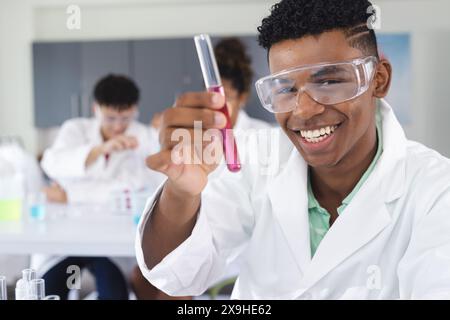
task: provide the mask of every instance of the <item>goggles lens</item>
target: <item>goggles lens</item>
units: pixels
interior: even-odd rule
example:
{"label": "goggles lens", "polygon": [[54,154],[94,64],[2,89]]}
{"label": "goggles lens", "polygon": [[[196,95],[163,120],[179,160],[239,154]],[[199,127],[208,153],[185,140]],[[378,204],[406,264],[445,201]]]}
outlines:
{"label": "goggles lens", "polygon": [[367,57],[367,58],[331,64],[323,64],[307,66],[291,69],[263,78],[256,82],[256,87],[258,95],[264,107],[271,112],[276,113],[289,112],[296,108],[299,97],[299,93],[306,93],[319,104],[330,105],[341,103],[357,97],[366,91],[372,79],[377,60],[375,57]]}

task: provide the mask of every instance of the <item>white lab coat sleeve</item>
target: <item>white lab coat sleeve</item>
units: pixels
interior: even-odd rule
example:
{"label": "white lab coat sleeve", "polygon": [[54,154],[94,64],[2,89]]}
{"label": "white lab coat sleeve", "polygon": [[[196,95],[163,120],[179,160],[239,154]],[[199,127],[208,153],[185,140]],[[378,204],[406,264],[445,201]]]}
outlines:
{"label": "white lab coat sleeve", "polygon": [[155,204],[155,199],[159,198],[160,188],[154,197],[148,201],[146,210],[140,222],[136,239],[136,255],[139,266],[144,276],[156,287],[168,294],[174,296],[199,295],[203,293],[223,276],[225,269],[245,248],[251,235],[254,223],[254,218],[249,199],[248,189],[237,179],[233,179],[232,174],[228,174],[228,179],[219,178],[210,180],[202,195],[201,204],[194,229],[189,237],[158,264],[150,270],[145,263],[141,240]]}
{"label": "white lab coat sleeve", "polygon": [[400,293],[400,299],[450,299],[450,189],[448,189],[439,196],[431,208],[426,214],[419,218],[413,230],[409,245],[402,260],[400,261],[398,269]]}
{"label": "white lab coat sleeve", "polygon": [[[86,158],[95,145],[87,140],[85,136],[84,127],[76,120],[70,120],[63,124],[57,137],[52,147],[45,151],[41,163],[42,168],[49,177],[55,180],[70,178],[82,178],[86,176],[87,172],[85,165]],[[90,166],[89,170],[91,170],[93,166],[103,166],[99,163],[104,160],[103,157],[99,157],[98,161]]]}

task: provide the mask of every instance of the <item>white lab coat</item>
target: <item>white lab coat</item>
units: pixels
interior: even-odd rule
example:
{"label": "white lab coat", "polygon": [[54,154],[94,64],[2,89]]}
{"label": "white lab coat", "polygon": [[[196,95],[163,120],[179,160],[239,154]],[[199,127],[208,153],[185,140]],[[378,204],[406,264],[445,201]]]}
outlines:
{"label": "white lab coat", "polygon": [[372,173],[344,211],[326,234],[312,259],[311,254],[308,217],[307,180],[307,165],[295,148],[287,152],[280,146],[281,169],[274,175],[260,175],[257,166],[244,166],[241,173],[233,176],[212,178],[202,194],[202,205],[191,236],[150,271],[145,264],[141,244],[142,233],[154,203],[154,198],[149,201],[147,209],[140,222],[136,239],[136,252],[139,265],[145,277],[157,287],[171,295],[200,295],[222,274],[225,265],[239,255],[244,261],[231,297],[237,299],[391,299],[450,298],[450,160],[416,142],[408,141],[391,108],[383,100],[381,104],[384,150]]}
{"label": "white lab coat", "polygon": [[[248,115],[245,111],[241,109],[234,127],[235,137],[237,142],[238,150],[246,144],[248,143],[249,136],[257,135],[263,131],[272,129],[274,127],[272,125],[265,121],[248,116]],[[229,264],[226,269],[222,278],[218,282],[229,279],[235,277],[239,274],[241,260],[237,259],[230,264]],[[220,167],[216,169],[216,174],[221,175],[219,174],[233,175],[233,173],[229,172],[224,162]],[[249,131],[253,130],[253,132]]]}
{"label": "white lab coat", "polygon": [[[154,190],[159,186],[164,179],[163,175],[146,167],[145,158],[159,150],[158,133],[153,129],[137,122],[132,122],[124,134],[136,137],[139,144],[137,149],[113,153],[109,157],[108,162],[104,157],[100,157],[89,167],[85,169],[85,160],[93,147],[103,143],[99,121],[95,118],[79,118],[66,121],[62,126],[53,145],[44,153],[41,165],[46,174],[53,180],[60,184],[66,191],[69,205],[84,204],[94,204],[107,205],[112,202],[112,194],[116,191],[128,189],[136,191],[141,189]],[[43,274],[60,261],[65,258],[60,256],[32,255],[32,266],[38,270],[39,274]],[[135,264],[134,259],[119,258],[114,259],[125,274],[129,273]]]}
{"label": "white lab coat", "polygon": [[235,124],[234,129],[243,130],[254,129],[258,130],[261,129],[269,129],[273,127],[272,125],[265,121],[250,117],[245,111],[241,109],[239,112],[239,115]]}

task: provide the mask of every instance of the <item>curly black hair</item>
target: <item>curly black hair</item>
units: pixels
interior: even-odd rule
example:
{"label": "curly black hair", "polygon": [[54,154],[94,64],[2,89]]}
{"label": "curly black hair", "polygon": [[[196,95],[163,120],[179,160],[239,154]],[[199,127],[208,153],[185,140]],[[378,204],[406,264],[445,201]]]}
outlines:
{"label": "curly black hair", "polygon": [[220,74],[222,78],[229,80],[234,88],[241,94],[249,92],[252,84],[253,71],[251,67],[251,57],[246,53],[246,48],[243,42],[237,38],[233,37],[223,39],[216,44],[214,50]]}
{"label": "curly black hair", "polygon": [[262,20],[262,24],[258,28],[259,35],[258,40],[260,45],[269,51],[272,45],[283,40],[296,39],[306,36],[316,36],[328,31],[337,30],[342,30],[346,36],[351,46],[360,50],[366,54],[378,57],[378,49],[376,37],[373,28],[368,28],[368,22],[373,15],[369,9],[372,5],[370,1],[366,0],[283,0],[272,6],[270,15]]}
{"label": "curly black hair", "polygon": [[94,89],[94,98],[97,103],[102,106],[106,106],[120,111],[128,109],[137,104],[139,100],[139,90],[136,84],[132,80],[125,76],[121,75],[109,74],[98,81]]}

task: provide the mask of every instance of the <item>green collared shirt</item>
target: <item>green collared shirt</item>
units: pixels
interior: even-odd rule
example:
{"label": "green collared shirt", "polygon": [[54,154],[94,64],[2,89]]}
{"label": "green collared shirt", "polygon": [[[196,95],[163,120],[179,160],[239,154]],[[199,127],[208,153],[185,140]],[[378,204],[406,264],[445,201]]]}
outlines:
{"label": "green collared shirt", "polygon": [[[310,233],[311,253],[311,257],[314,255],[320,243],[330,228],[330,215],[327,210],[320,206],[312,191],[310,180],[308,175],[308,205],[309,219]],[[383,149],[382,133],[381,116],[378,107],[376,115],[376,123],[378,142],[377,152],[372,162],[350,194],[343,200],[341,205],[337,209],[338,214],[341,215],[342,213],[358,191],[370,175],[375,167],[376,164],[382,153]]]}

